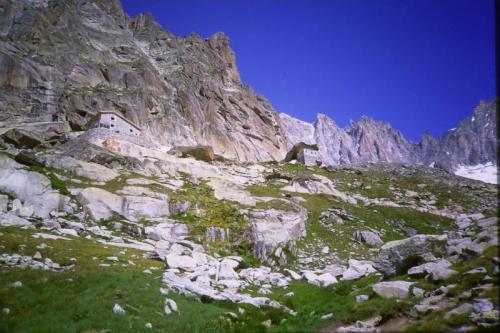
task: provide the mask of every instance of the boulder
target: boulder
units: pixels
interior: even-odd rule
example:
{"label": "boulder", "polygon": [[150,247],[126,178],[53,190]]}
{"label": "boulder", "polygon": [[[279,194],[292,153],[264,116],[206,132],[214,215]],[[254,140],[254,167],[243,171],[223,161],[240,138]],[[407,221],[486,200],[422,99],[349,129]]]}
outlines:
{"label": "boulder", "polygon": [[370,231],[355,231],[352,237],[356,240],[367,244],[370,246],[377,247],[383,245],[384,243],[380,237],[379,235],[374,232]]}
{"label": "boulder", "polygon": [[122,215],[126,218],[132,221],[138,220],[142,218],[151,218],[165,216],[169,216],[169,206],[167,201],[156,199],[150,197],[138,196],[126,196],[124,202],[124,206],[122,209]]}
{"label": "boulder", "polygon": [[119,172],[95,163],[86,162],[73,158],[69,156],[53,154],[45,154],[38,157],[44,166],[67,171],[77,175],[78,176],[87,178],[93,181],[102,182],[107,182],[119,176]]}
{"label": "boulder", "polygon": [[50,180],[45,176],[36,172],[33,172],[20,169],[2,169],[0,172],[0,192],[12,195],[22,201],[25,206],[33,210],[33,215],[37,217],[44,218],[49,217],[50,212],[60,210],[64,208],[64,197],[56,191],[52,189]]}
{"label": "boulder", "polygon": [[33,227],[33,226],[29,221],[14,214],[10,212],[5,214],[1,212],[0,213],[0,225],[3,226],[10,226],[29,227]]}
{"label": "boulder", "polygon": [[331,227],[331,226],[336,224],[341,225],[344,223],[344,220],[350,221],[354,220],[354,217],[346,213],[347,212],[343,209],[329,208],[331,209],[327,209],[321,213],[319,218],[319,222],[326,227]]}
{"label": "boulder", "polygon": [[307,282],[315,285],[323,287],[327,287],[333,284],[337,283],[337,280],[334,275],[333,275],[329,273],[316,274],[315,272],[307,270],[305,270],[301,272],[303,276]]}
{"label": "boulder", "polygon": [[328,178],[317,174],[304,173],[294,178],[290,185],[288,185],[282,188],[283,191],[296,192],[300,193],[315,194],[322,194],[331,195],[338,198],[343,201],[355,205],[357,202],[357,200],[342,192],[336,189],[332,181]]}
{"label": "boulder", "polygon": [[169,209],[167,201],[152,198],[143,196],[127,196],[123,197],[104,190],[103,189],[90,187],[85,189],[79,193],[77,199],[84,207],[85,212],[94,220],[108,219],[115,214],[123,217],[129,220],[134,221],[144,218],[152,218],[165,216],[169,215]]}
{"label": "boulder", "polygon": [[179,268],[188,271],[192,271],[196,268],[197,264],[197,263],[191,256],[183,255],[179,255],[172,253],[170,253],[166,255],[166,261],[169,268]]}
{"label": "boulder", "polygon": [[187,225],[181,223],[177,223],[173,221],[171,222],[166,222],[158,224],[154,226],[145,227],[145,233],[148,238],[157,241],[165,240],[170,241],[174,241],[185,238],[188,234],[188,230]]}
{"label": "boulder", "polygon": [[392,241],[387,243],[381,247],[379,254],[374,261],[374,267],[386,276],[390,276],[401,273],[405,273],[410,268],[424,261],[424,256],[431,252],[435,256],[439,257],[446,254],[447,235],[416,235],[402,240]]}
{"label": "boulder", "polygon": [[209,162],[214,161],[216,157],[213,150],[211,146],[204,146],[198,145],[200,146],[180,146],[172,148],[168,153],[175,155],[179,155],[182,157],[192,157],[198,160]]}
{"label": "boulder", "polygon": [[121,215],[124,204],[124,198],[99,188],[90,187],[85,189],[79,193],[77,199],[83,206],[86,213],[93,219],[97,221],[102,219],[107,220],[116,213]]}
{"label": "boulder", "polygon": [[[285,211],[273,209],[262,210],[264,209],[246,211],[242,211],[245,215],[251,225],[252,244],[254,244],[253,255],[256,258],[271,263],[269,254],[274,253],[277,248],[283,248],[287,247],[293,254],[294,250],[293,245],[295,241],[306,236],[305,224],[307,220],[307,211],[296,204],[290,203],[295,210]],[[284,260],[280,260],[280,264],[286,264],[286,256],[284,251],[281,251],[281,256],[285,256]]]}
{"label": "boulder", "polygon": [[382,316],[377,316],[372,318],[371,318],[361,321],[356,321],[356,323],[352,325],[339,327],[336,331],[338,333],[371,333],[380,332],[380,331],[377,327],[382,320]]}
{"label": "boulder", "polygon": [[223,259],[219,266],[218,272],[217,277],[218,275],[218,279],[225,280],[231,280],[238,279],[238,274],[234,269],[240,264],[236,261],[231,259],[225,259],[227,258]]}
{"label": "boulder", "polygon": [[429,274],[428,278],[434,281],[444,280],[450,276],[457,273],[455,270],[449,269],[452,263],[445,259],[443,259],[436,262],[432,262],[413,267],[408,270],[408,275],[422,275],[426,273]]}
{"label": "boulder", "polygon": [[377,283],[372,286],[373,291],[378,295],[382,297],[389,298],[396,298],[400,299],[407,298],[409,294],[410,287],[414,284],[413,282],[401,281],[389,281],[385,282],[381,282]]}
{"label": "boulder", "polygon": [[26,148],[31,149],[43,143],[45,141],[40,137],[34,133],[31,133],[21,129],[10,129],[1,135],[2,139],[7,143],[13,144],[16,148]]}
{"label": "boulder", "polygon": [[24,165],[31,166],[37,166],[41,167],[44,165],[40,161],[37,155],[34,151],[26,150],[22,150],[15,156],[15,160],[20,163]]}
{"label": "boulder", "polygon": [[342,280],[351,280],[358,279],[368,274],[377,272],[373,267],[373,262],[369,261],[364,261],[360,260],[350,259],[348,262],[349,265],[347,270],[342,273]]}

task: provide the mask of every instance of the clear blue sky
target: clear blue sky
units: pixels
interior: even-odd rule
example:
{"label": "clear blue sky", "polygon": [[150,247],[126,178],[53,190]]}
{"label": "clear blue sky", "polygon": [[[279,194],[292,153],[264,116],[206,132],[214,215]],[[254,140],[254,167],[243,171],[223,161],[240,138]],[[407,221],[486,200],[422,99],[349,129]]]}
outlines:
{"label": "clear blue sky", "polygon": [[495,96],[495,53],[494,0],[140,0],[121,0],[130,17],[142,12],[150,12],[166,30],[182,37],[194,32],[205,38],[218,31],[224,31],[229,37],[231,46],[236,53],[238,67],[243,81],[268,98],[278,112],[284,112],[307,121],[314,121],[316,113],[324,113],[330,116],[342,127],[363,115],[390,123],[410,139],[417,141],[424,130],[439,136],[470,114],[481,99],[490,99]]}

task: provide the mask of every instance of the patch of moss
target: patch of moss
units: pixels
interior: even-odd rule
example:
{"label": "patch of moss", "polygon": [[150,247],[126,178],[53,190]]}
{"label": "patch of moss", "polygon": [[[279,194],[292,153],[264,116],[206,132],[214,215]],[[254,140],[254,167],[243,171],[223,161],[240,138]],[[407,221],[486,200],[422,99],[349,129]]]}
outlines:
{"label": "patch of moss", "polygon": [[37,166],[31,166],[29,170],[34,171],[43,174],[49,178],[51,183],[51,187],[56,190],[58,190],[61,194],[66,195],[70,195],[70,193],[68,189],[67,188],[67,182],[63,181],[57,177],[55,172],[54,171],[47,168],[45,168]]}

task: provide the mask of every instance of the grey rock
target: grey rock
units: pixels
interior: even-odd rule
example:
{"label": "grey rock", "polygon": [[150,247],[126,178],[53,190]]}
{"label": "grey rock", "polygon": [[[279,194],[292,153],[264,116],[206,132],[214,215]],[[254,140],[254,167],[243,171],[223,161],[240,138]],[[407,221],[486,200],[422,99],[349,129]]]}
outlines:
{"label": "grey rock", "polygon": [[384,243],[380,237],[380,236],[375,233],[371,231],[356,231],[353,235],[354,239],[367,244],[371,246],[377,247],[383,245]]}
{"label": "grey rock", "polygon": [[0,213],[4,213],[7,212],[9,200],[8,196],[3,194],[0,194]]}
{"label": "grey rock", "polygon": [[125,314],[125,311],[119,304],[115,304],[113,308],[113,312],[116,314]]}
{"label": "grey rock", "polygon": [[382,297],[389,298],[396,298],[403,299],[409,297],[409,290],[413,282],[401,281],[388,281],[386,282],[380,282],[373,285],[372,288],[375,293]]}
{"label": "grey rock", "polygon": [[[18,169],[0,169],[0,191],[13,196],[22,201],[27,210],[32,210],[35,217],[48,218],[51,211],[62,209],[64,205],[64,197],[56,191],[52,189],[50,181],[47,177],[39,173]],[[31,215],[25,210],[26,215]]]}
{"label": "grey rock", "polygon": [[485,298],[481,299],[475,299],[473,305],[474,312],[481,313],[485,312],[492,311],[494,307],[492,303],[487,299],[483,299]]}
{"label": "grey rock", "polygon": [[454,274],[459,273],[454,270],[448,268],[453,264],[447,260],[443,259],[436,262],[432,262],[413,267],[408,270],[408,275],[422,275],[428,272],[428,278],[435,281],[443,280]]}
{"label": "grey rock", "polygon": [[463,303],[453,309],[449,311],[445,314],[444,318],[447,319],[454,315],[458,315],[472,313],[474,309],[474,307],[472,304],[468,303]]}
{"label": "grey rock", "polygon": [[269,263],[273,260],[270,256],[279,247],[286,247],[290,252],[294,253],[294,242],[306,236],[305,224],[307,220],[307,211],[295,203],[290,203],[293,210],[287,211],[283,211],[274,209],[262,210],[257,210],[243,211],[248,221],[251,225],[251,240],[254,245],[253,252],[254,257]]}
{"label": "grey rock", "polygon": [[356,298],[356,302],[359,303],[366,301],[370,298],[369,297],[368,295],[361,294],[363,295],[357,295]]}
{"label": "grey rock", "polygon": [[423,261],[422,256],[430,252],[439,257],[446,254],[447,237],[444,235],[437,236],[433,235],[417,235],[412,237],[401,240],[389,242],[382,246],[379,254],[374,261],[375,268],[386,276],[390,276],[399,273],[405,273],[408,269],[418,263],[418,261]]}

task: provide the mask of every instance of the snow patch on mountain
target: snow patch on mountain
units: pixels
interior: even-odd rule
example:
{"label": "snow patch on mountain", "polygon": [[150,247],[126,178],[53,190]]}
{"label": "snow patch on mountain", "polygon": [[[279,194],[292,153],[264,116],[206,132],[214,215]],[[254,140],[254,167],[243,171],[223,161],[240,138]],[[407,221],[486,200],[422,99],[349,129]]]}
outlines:
{"label": "snow patch on mountain", "polygon": [[460,165],[458,166],[454,173],[459,176],[471,179],[478,180],[488,183],[496,184],[498,183],[497,172],[497,166],[490,162],[486,163],[472,166]]}

